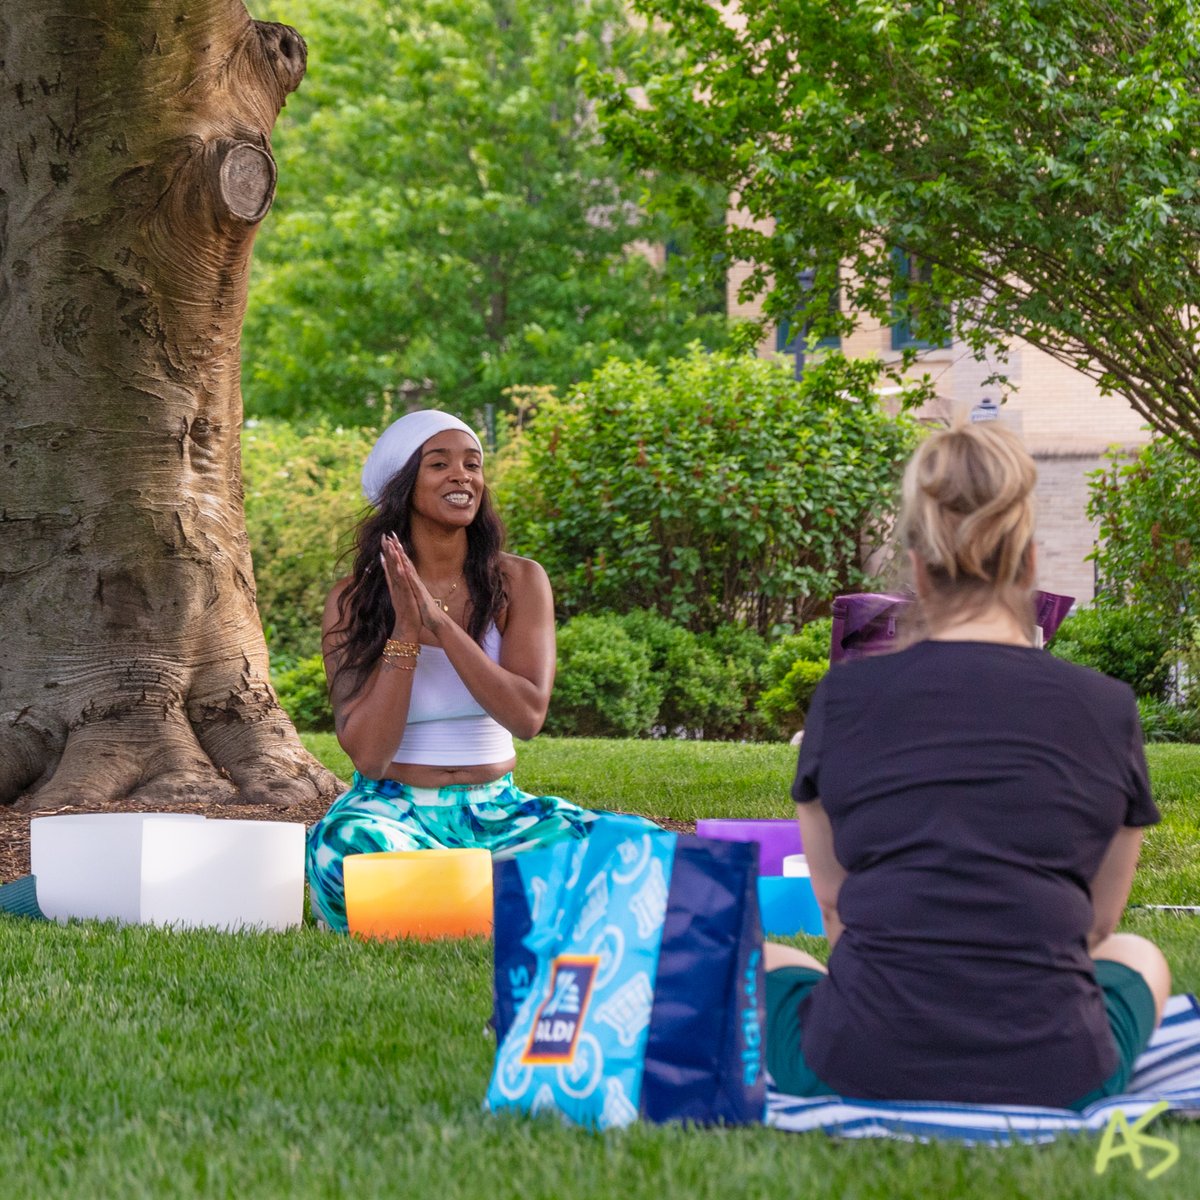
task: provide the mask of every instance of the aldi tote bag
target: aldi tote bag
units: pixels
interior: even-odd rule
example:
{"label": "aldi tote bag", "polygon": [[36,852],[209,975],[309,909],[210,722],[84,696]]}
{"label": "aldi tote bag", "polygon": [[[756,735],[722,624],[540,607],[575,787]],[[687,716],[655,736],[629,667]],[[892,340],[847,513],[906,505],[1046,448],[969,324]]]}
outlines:
{"label": "aldi tote bag", "polygon": [[599,818],[586,840],[562,843],[495,865],[495,1028],[499,1047],[486,1101],[491,1109],[554,1110],[577,1124],[601,1129],[629,1124],[640,1116],[651,1121],[742,1124],[762,1121],[765,1106],[762,934],[757,904],[757,846],[677,835],[633,818]]}

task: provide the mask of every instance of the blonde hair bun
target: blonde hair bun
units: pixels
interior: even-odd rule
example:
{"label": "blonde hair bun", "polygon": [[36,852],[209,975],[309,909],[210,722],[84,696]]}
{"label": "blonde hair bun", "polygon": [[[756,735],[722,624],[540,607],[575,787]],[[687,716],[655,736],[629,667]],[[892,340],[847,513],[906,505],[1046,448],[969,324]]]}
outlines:
{"label": "blonde hair bun", "polygon": [[1035,514],[1034,490],[1037,476],[1035,463],[1016,435],[996,422],[972,423],[961,420],[948,429],[933,433],[918,448],[904,473],[900,530],[903,545],[923,564],[942,608],[975,607],[994,598],[1020,604],[1023,616],[1033,584],[1032,573]]}

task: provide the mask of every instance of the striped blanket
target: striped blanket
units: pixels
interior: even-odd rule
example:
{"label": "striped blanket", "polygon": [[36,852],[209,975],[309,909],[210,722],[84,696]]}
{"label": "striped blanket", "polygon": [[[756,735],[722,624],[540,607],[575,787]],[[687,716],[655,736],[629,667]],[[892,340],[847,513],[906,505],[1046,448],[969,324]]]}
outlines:
{"label": "striped blanket", "polygon": [[1177,995],[1169,999],[1162,1023],[1136,1065],[1129,1093],[1104,1099],[1079,1112],[1065,1109],[1024,1106],[996,1106],[931,1102],[883,1102],[850,1100],[835,1096],[800,1098],[769,1090],[766,1123],[787,1132],[823,1131],[832,1136],[848,1138],[880,1137],[908,1141],[954,1140],[969,1144],[1047,1143],[1064,1133],[1102,1132],[1114,1112],[1121,1110],[1130,1122],[1164,1100],[1170,1112],[1200,1118],[1200,1004],[1193,995]]}

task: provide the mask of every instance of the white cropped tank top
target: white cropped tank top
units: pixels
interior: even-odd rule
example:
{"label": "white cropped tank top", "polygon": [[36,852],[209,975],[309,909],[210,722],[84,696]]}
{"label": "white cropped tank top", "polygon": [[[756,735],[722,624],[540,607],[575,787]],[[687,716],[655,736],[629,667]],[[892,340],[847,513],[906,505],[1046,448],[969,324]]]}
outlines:
{"label": "white cropped tank top", "polygon": [[[401,743],[393,758],[395,762],[439,766],[467,766],[503,762],[516,753],[511,733],[486,713],[466,688],[444,651],[438,647],[423,645],[414,671],[407,723]],[[483,636],[482,647],[492,661],[499,662],[502,638],[494,623]]]}

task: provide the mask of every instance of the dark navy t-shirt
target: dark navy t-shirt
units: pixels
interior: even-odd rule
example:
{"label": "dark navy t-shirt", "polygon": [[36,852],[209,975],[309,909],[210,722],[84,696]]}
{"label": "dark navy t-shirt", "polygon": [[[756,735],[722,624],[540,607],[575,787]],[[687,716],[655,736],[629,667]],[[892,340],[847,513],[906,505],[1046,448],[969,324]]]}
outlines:
{"label": "dark navy t-shirt", "polygon": [[798,803],[820,799],[831,821],[836,857],[848,872],[837,903],[845,929],[830,957],[829,972],[802,1007],[803,1050],[808,1066],[843,1095],[883,1099],[933,1099],[1067,1105],[1103,1082],[1116,1067],[1116,1052],[1085,944],[1093,917],[1089,884],[1118,828],[1157,822],[1133,694],[1125,684],[1031,648],[976,642],[923,642],[895,654],[834,666],[819,686],[809,709],[793,792]]}

